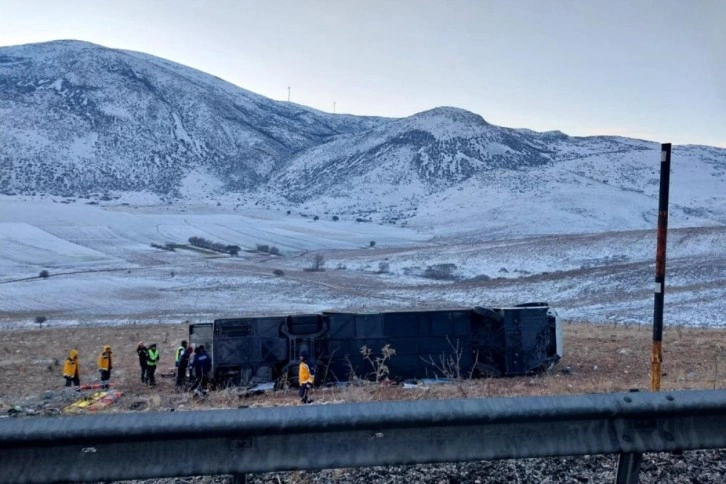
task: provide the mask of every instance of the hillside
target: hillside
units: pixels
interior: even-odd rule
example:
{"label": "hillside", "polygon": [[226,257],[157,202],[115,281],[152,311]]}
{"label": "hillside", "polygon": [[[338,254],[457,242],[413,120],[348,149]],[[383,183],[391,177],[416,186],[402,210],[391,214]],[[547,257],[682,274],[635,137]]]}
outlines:
{"label": "hillside", "polygon": [[[119,198],[131,203],[136,193],[160,203],[214,203],[344,217],[386,223],[400,223],[444,234],[462,230],[493,236],[545,234],[567,227],[568,234],[653,227],[659,174],[660,148],[658,143],[610,136],[572,137],[557,131],[542,133],[496,126],[463,109],[442,106],[400,120],[325,113],[291,103],[270,100],[209,75],[147,54],[118,50],[78,41],[55,42],[0,48],[0,185],[4,194],[85,197],[98,201]],[[700,146],[676,146],[673,155],[671,222],[678,227],[726,224],[726,149]]]}
{"label": "hillside", "polygon": [[[142,53],[116,50],[78,41],[55,42],[0,48],[0,191],[0,324],[31,327],[35,318],[66,324],[203,320],[236,314],[310,312],[334,309],[368,310],[514,304],[535,300],[549,301],[565,318],[601,322],[648,322],[653,315],[652,286],[661,152],[659,143],[612,136],[572,137],[558,131],[538,132],[497,126],[462,108],[438,107],[400,120],[332,114],[263,97],[196,70]],[[670,197],[666,313],[673,324],[724,326],[726,274],[726,149],[686,145],[673,148]],[[191,236],[242,248],[238,258],[188,247]],[[325,257],[325,271],[308,272],[315,256]],[[273,245],[280,254],[258,250]]]}
{"label": "hillside", "polygon": [[256,184],[273,170],[276,164],[300,149],[314,145],[340,133],[355,132],[380,123],[380,119],[349,116],[333,116],[293,104],[273,101],[227,83],[210,75],[146,54],[110,49],[80,41],[58,41],[49,43],[0,48],[0,93],[2,144],[0,150],[2,184],[5,192],[75,194],[133,190],[182,195],[189,176],[211,180],[207,189],[243,190]]}

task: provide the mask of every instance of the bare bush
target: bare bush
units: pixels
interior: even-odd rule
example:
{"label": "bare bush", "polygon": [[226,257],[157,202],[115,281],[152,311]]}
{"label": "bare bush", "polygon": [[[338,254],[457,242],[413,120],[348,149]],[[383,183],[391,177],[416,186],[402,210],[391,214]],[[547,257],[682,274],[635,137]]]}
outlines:
{"label": "bare bush", "polygon": [[451,280],[455,279],[454,272],[458,266],[452,263],[445,263],[443,264],[437,264],[427,267],[423,272],[422,276],[426,278],[441,280]]}
{"label": "bare bush", "polygon": [[461,361],[463,353],[463,347],[462,349],[457,338],[455,345],[448,336],[446,338],[448,343],[452,350],[452,353],[443,353],[439,355],[436,362],[431,354],[428,358],[420,357],[423,361],[431,365],[436,373],[439,374],[445,378],[456,380],[462,379],[461,370]]}
{"label": "bare bush", "polygon": [[321,254],[315,254],[312,258],[312,264],[310,269],[308,270],[313,271],[323,271],[324,269],[325,259],[323,255]]}
{"label": "bare bush", "polygon": [[215,242],[205,239],[201,237],[194,236],[189,238],[188,241],[190,245],[218,252],[227,253],[233,256],[237,256],[241,248],[235,245],[226,245],[221,243]]}
{"label": "bare bush", "polygon": [[385,344],[381,350],[381,355],[377,356],[373,354],[373,350],[369,348],[365,345],[361,347],[360,352],[364,359],[369,362],[374,372],[368,375],[374,377],[375,381],[379,382],[385,379],[389,374],[390,370],[386,363],[390,358],[396,355],[396,350],[389,345],[391,344]]}

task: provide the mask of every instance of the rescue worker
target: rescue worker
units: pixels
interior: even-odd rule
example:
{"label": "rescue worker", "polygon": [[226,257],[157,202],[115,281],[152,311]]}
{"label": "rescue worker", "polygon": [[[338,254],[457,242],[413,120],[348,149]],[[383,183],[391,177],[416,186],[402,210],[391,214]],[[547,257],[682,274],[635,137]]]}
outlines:
{"label": "rescue worker", "polygon": [[178,367],[182,356],[186,350],[188,344],[186,340],[183,340],[180,345],[177,349],[175,355],[175,366]]}
{"label": "rescue worker", "polygon": [[299,365],[299,395],[303,404],[311,403],[314,401],[307,396],[314,383],[314,369],[308,360],[308,354],[306,350],[302,350],[299,355],[300,362]]}
{"label": "rescue worker", "polygon": [[204,346],[200,344],[194,351],[195,356],[192,365],[194,376],[193,384],[191,389],[198,395],[205,395],[207,392],[207,388],[209,373],[211,370],[211,360],[205,350]]}
{"label": "rescue worker", "polygon": [[148,356],[147,361],[147,384],[150,386],[156,386],[155,373],[160,356],[157,347],[156,343],[152,343],[147,351]]}
{"label": "rescue worker", "polygon": [[80,386],[79,368],[78,355],[78,350],[74,349],[70,350],[68,358],[65,361],[63,369],[63,375],[66,381],[65,387],[76,386]]}
{"label": "rescue worker", "polygon": [[102,351],[99,355],[98,360],[98,369],[100,373],[101,385],[102,389],[106,389],[110,387],[108,382],[110,378],[112,369],[112,354],[110,345],[104,345]]}
{"label": "rescue worker", "polygon": [[192,347],[186,347],[180,357],[177,368],[177,372],[176,385],[183,388],[186,384],[187,380],[187,371],[189,364],[192,352]]}
{"label": "rescue worker", "polygon": [[148,354],[148,350],[145,345],[143,341],[138,343],[137,350],[137,354],[139,359],[139,363],[141,371],[141,379],[142,383],[147,383]]}

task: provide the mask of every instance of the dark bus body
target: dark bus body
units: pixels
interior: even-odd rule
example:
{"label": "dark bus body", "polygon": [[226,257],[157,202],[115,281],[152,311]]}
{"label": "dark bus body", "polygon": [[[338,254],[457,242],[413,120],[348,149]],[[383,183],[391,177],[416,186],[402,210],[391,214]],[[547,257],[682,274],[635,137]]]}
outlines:
{"label": "dark bus body", "polygon": [[[382,358],[381,350],[388,344],[396,353],[386,359],[387,377],[398,381],[427,378],[462,378],[486,376],[511,376],[529,374],[549,368],[562,357],[562,340],[560,323],[556,312],[545,303],[530,303],[519,306],[500,308],[484,308],[368,313],[326,312],[315,314],[218,319],[211,323],[190,325],[190,342],[194,345],[204,344],[212,356],[214,379],[218,384],[248,385],[271,382],[295,384],[299,352],[306,350],[316,366],[316,384],[333,384],[358,378],[375,379],[376,357]],[[360,351],[364,346],[370,350],[369,359]]]}

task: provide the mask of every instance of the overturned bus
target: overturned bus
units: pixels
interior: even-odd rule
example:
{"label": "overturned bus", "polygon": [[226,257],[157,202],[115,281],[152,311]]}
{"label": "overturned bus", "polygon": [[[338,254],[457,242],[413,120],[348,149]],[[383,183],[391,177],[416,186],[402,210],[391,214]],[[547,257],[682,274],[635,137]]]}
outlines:
{"label": "overturned bus", "polygon": [[[513,376],[533,373],[548,369],[562,357],[562,334],[557,312],[546,303],[528,303],[512,307],[366,313],[326,312],[318,314],[248,317],[218,319],[211,323],[192,324],[189,328],[189,340],[192,345],[204,345],[212,359],[213,378],[218,385],[249,385],[272,382],[296,384],[299,352],[307,351],[316,367],[316,385],[328,385],[359,378],[374,379],[381,376],[379,364],[384,363],[387,368],[386,377],[398,381],[427,378],[453,378]],[[384,348],[396,350],[382,355]]]}

